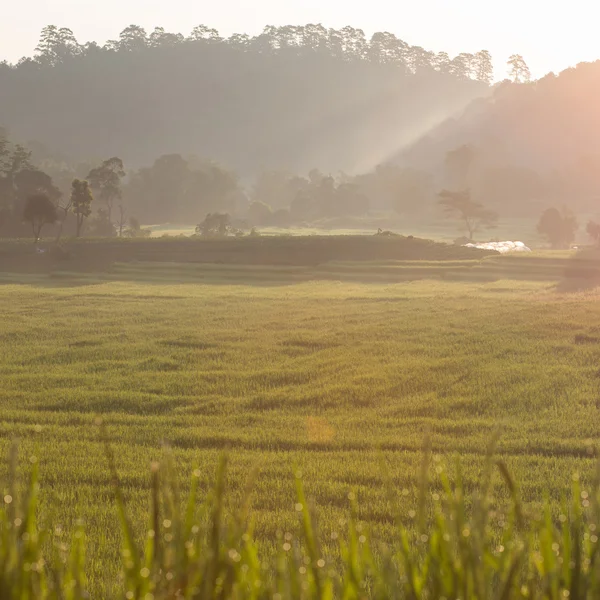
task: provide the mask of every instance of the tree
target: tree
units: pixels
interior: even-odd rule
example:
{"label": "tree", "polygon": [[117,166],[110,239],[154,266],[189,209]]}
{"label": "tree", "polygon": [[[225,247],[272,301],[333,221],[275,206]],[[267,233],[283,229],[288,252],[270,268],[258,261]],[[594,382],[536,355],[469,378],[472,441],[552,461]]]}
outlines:
{"label": "tree", "polygon": [[196,233],[204,237],[226,237],[231,230],[231,222],[230,215],[225,213],[208,213],[203,222],[197,225],[195,229]]}
{"label": "tree", "polygon": [[575,238],[575,233],[579,227],[575,215],[568,209],[564,206],[561,212],[555,208],[550,208],[544,211],[540,218],[537,226],[537,230],[541,235],[545,236],[553,248],[568,248]]}
{"label": "tree", "polygon": [[76,39],[72,30],[65,28],[59,28],[53,25],[46,27],[42,30],[39,43],[35,51],[39,54],[38,60],[43,64],[54,66],[63,62],[69,58],[75,56],[81,52],[81,48]]}
{"label": "tree", "polygon": [[111,49],[131,52],[144,50],[148,45],[148,39],[146,31],[142,27],[132,24],[123,30],[120,34],[118,41],[111,41],[106,45]]}
{"label": "tree", "polygon": [[98,237],[105,238],[114,237],[116,233],[113,223],[109,220],[107,210],[103,208],[99,208],[89,222],[87,234],[93,237]]}
{"label": "tree", "polygon": [[121,181],[125,174],[123,163],[121,159],[116,156],[105,161],[98,167],[91,170],[86,178],[92,188],[97,191],[99,199],[106,204],[107,214],[108,221],[112,223],[112,209],[115,200],[120,199],[122,195],[121,186]]}
{"label": "tree", "polygon": [[48,196],[42,193],[38,193],[31,196],[27,199],[23,213],[23,221],[31,224],[34,237],[34,243],[38,242],[40,238],[43,225],[55,223],[58,217],[56,206],[52,202]]}
{"label": "tree", "polygon": [[496,227],[498,216],[494,211],[487,209],[481,204],[472,200],[470,190],[457,191],[459,192],[444,190],[439,194],[440,198],[439,203],[449,217],[453,217],[462,221],[471,241],[473,240],[474,234],[483,228],[487,229],[491,229]]}
{"label": "tree", "polygon": [[273,212],[271,207],[267,204],[261,201],[254,201],[249,205],[247,217],[251,224],[256,225],[270,225],[272,220]]}
{"label": "tree", "polygon": [[600,243],[600,224],[593,221],[589,221],[586,228],[588,235],[598,243]]}
{"label": "tree", "polygon": [[22,169],[15,174],[13,179],[15,192],[15,200],[22,205],[31,196],[38,193],[48,196],[51,201],[56,204],[62,195],[61,191],[55,186],[50,176],[41,170],[32,167]]}
{"label": "tree", "polygon": [[507,63],[510,68],[509,74],[514,83],[518,83],[529,82],[531,79],[531,73],[522,55],[514,54],[509,59]]}
{"label": "tree", "polygon": [[494,72],[492,57],[488,50],[482,50],[475,55],[475,75],[477,80],[490,84],[492,84]]}
{"label": "tree", "polygon": [[71,203],[71,210],[76,216],[76,236],[80,237],[84,221],[92,212],[91,208],[93,200],[93,195],[88,182],[88,181],[76,179],[72,182]]}

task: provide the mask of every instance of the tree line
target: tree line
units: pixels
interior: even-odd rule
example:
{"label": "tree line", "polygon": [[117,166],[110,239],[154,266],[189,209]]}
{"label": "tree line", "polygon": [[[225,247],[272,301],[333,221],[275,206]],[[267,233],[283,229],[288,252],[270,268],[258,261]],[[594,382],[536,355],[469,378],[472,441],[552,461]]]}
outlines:
{"label": "tree line", "polygon": [[140,52],[183,45],[217,45],[258,54],[321,54],[350,61],[366,61],[378,64],[393,64],[410,73],[433,70],[463,78],[468,78],[491,84],[493,77],[493,66],[491,54],[485,50],[474,53],[461,53],[452,58],[445,52],[431,52],[420,46],[412,46],[388,32],[376,32],[368,39],[362,29],[347,26],[341,29],[327,28],[320,24],[311,24],[296,26],[266,26],[260,34],[253,36],[237,33],[227,38],[221,37],[218,31],[205,25],[195,26],[188,36],[178,33],[172,33],[159,26],[149,33],[142,27],[132,24],[124,29],[117,40],[110,40],[101,46],[95,42],[79,43],[71,29],[54,25],[46,26],[42,31],[34,57],[23,57],[16,65],[2,64],[6,67],[18,69],[60,65],[74,59],[80,59],[96,55],[100,52],[113,53]]}
{"label": "tree line", "polygon": [[[84,164],[85,176],[77,176],[77,171],[58,173],[62,185],[57,186],[52,176],[34,163],[31,150],[8,139],[6,132],[0,131],[0,236],[19,237],[30,233],[36,242],[47,225],[53,225],[57,242],[62,235],[107,237],[118,236],[137,237],[151,234],[139,224],[198,223],[195,233],[205,236],[241,235],[265,227],[311,226],[318,223],[341,224],[357,217],[356,223],[374,210],[395,211],[408,225],[416,219],[433,220],[443,215],[457,224],[457,229],[465,234],[457,243],[473,241],[478,234],[496,227],[499,219],[515,213],[499,211],[502,203],[495,205],[489,201],[497,191],[494,177],[489,178],[492,184],[486,193],[468,186],[477,149],[466,145],[447,153],[442,180],[427,172],[391,164],[383,165],[368,173],[352,176],[341,173],[334,177],[313,168],[306,176],[278,171],[262,171],[249,186],[243,186],[236,173],[214,162],[183,158],[180,154],[162,155],[151,166],[127,171],[120,157],[108,158],[88,168]],[[541,208],[538,231],[554,247],[569,247],[579,226],[571,209]],[[600,225],[590,220],[586,230],[592,238],[600,240]],[[544,205],[534,203],[533,209],[538,210]]]}
{"label": "tree line", "polygon": [[307,173],[316,163],[326,171],[369,170],[415,136],[415,124],[422,126],[462,109],[471,100],[487,93],[493,76],[492,56],[485,50],[453,56],[408,44],[387,31],[368,37],[358,28],[328,29],[320,25],[268,27],[256,37],[239,34],[224,38],[208,26],[197,26],[188,36],[158,28],[149,33],[132,24],[115,40],[103,44],[79,42],[69,29],[50,25],[43,30],[35,55],[21,59],[16,64],[0,63],[0,122],[18,138],[51,149],[56,161],[90,160],[117,154],[128,164],[140,168],[165,153],[180,152],[185,156],[212,157],[247,177],[266,167]]}

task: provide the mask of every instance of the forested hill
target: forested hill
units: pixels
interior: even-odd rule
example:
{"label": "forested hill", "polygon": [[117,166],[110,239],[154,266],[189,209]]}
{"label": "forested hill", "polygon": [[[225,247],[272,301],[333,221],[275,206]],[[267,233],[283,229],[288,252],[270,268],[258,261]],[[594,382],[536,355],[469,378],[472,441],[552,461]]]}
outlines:
{"label": "forested hill", "polygon": [[430,169],[443,164],[448,152],[465,145],[471,146],[476,152],[476,163],[499,166],[516,165],[546,174],[577,179],[583,184],[593,177],[600,185],[600,112],[597,107],[600,90],[600,60],[592,63],[582,63],[561,73],[557,76],[552,73],[538,80],[516,84],[506,81],[495,86],[492,93],[485,98],[476,99],[456,118],[450,119],[436,127],[410,148],[402,153],[402,160]]}
{"label": "forested hill", "polygon": [[73,160],[119,155],[131,166],[143,165],[168,152],[191,154],[223,162],[243,175],[252,175],[264,168],[286,168],[300,172],[318,165],[326,171],[363,172],[386,160],[434,126],[463,108],[473,99],[488,94],[493,69],[489,53],[461,54],[453,58],[410,45],[388,33],[376,33],[370,40],[358,29],[331,30],[319,25],[268,27],[256,38],[238,34],[223,40],[216,31],[200,25],[187,37],[157,29],[149,35],[137,25],[126,28],[118,39],[101,46],[94,43],[80,44],[69,29],[45,28],[34,58],[23,59],[16,65],[0,64],[0,123],[23,142],[35,140]]}

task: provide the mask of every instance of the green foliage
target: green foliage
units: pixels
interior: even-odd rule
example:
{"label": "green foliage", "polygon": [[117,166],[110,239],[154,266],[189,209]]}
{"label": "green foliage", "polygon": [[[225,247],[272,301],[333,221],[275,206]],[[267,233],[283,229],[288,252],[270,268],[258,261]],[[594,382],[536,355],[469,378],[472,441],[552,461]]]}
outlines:
{"label": "green foliage", "polygon": [[[250,500],[255,473],[250,473],[242,502],[232,514],[227,512],[227,458],[220,459],[213,487],[203,504],[199,496],[200,470],[194,470],[187,500],[182,501],[171,455],[152,466],[150,502],[145,541],[140,545],[135,537],[111,447],[106,449],[122,536],[121,595],[128,599],[213,598],[405,598],[409,599],[464,598],[579,600],[596,598],[600,592],[600,557],[596,524],[600,517],[600,493],[598,482],[587,492],[574,477],[569,505],[565,502],[558,522],[553,522],[548,501],[539,516],[524,511],[518,488],[504,462],[494,461],[492,442],[477,487],[469,493],[462,484],[459,463],[452,474],[437,457],[432,466],[427,443],[423,455],[417,508],[407,525],[402,518],[401,501],[390,480],[387,485],[389,502],[395,521],[393,542],[381,545],[357,520],[359,502],[353,492],[348,495],[350,516],[346,533],[334,536],[339,545],[333,556],[323,553],[322,536],[305,494],[302,473],[295,473],[296,511],[299,516],[298,534],[279,533],[273,554],[266,557],[252,535]],[[37,458],[22,500],[16,484],[16,449],[11,452],[8,488],[0,514],[0,592],[6,600],[82,599],[88,597],[85,570],[85,538],[82,526],[76,530],[70,551],[61,538],[62,530],[37,530]],[[496,465],[510,500],[499,505],[493,488]],[[51,560],[46,559],[47,538],[54,551]],[[434,472],[439,487],[432,487],[430,468]]]}
{"label": "green foliage", "polygon": [[[85,572],[91,597],[112,598],[124,595],[120,549],[124,541],[113,499],[112,480],[94,421],[101,414],[113,452],[135,548],[141,557],[148,531],[149,465],[160,457],[163,439],[172,444],[173,476],[179,487],[182,515],[191,487],[189,472],[199,470],[196,521],[205,539],[211,530],[212,503],[202,509],[221,450],[230,449],[221,533],[229,531],[226,520],[250,497],[252,507],[247,522],[262,563],[270,565],[259,577],[266,585],[278,552],[289,542],[288,556],[300,556],[282,571],[302,583],[306,544],[299,532],[291,472],[300,471],[325,575],[332,569],[338,578],[370,572],[360,557],[346,569],[339,546],[369,547],[380,572],[403,561],[385,562],[385,546],[397,556],[400,543],[398,521],[407,529],[415,572],[424,579],[421,535],[433,535],[434,493],[446,502],[438,466],[458,485],[451,458],[458,454],[467,522],[484,465],[487,442],[499,425],[504,429],[496,450],[518,482],[525,523],[544,511],[544,490],[552,523],[561,528],[562,499],[575,471],[591,503],[600,414],[596,406],[600,308],[595,294],[558,294],[553,287],[569,263],[568,253],[488,258],[484,260],[331,262],[311,267],[155,262],[163,251],[201,259],[218,246],[230,247],[233,256],[246,256],[255,244],[275,256],[312,240],[258,238],[238,240],[94,240],[75,242],[73,256],[114,256],[116,249],[139,248],[141,260],[87,272],[55,271],[53,275],[1,273],[0,308],[4,318],[0,341],[2,452],[11,436],[18,436],[24,457],[40,457],[39,530],[53,530],[59,524],[67,541],[77,530],[76,517],[83,519],[86,537]],[[493,482],[489,543],[501,544],[509,512],[507,490],[496,477]],[[420,485],[422,437],[430,430],[433,471],[429,470],[429,488]],[[350,491],[356,495],[356,535],[353,543],[348,526]],[[420,498],[426,497],[425,532],[418,531]],[[261,467],[249,495],[244,484],[256,463]],[[397,238],[364,236],[370,243],[398,244]],[[30,243],[13,244],[15,253],[32,254]],[[161,503],[160,522],[171,517],[170,508]],[[173,525],[160,529],[163,544]],[[8,243],[0,244],[5,267]],[[50,564],[51,549],[44,547],[44,559]],[[387,488],[395,490],[397,512]],[[245,545],[225,547],[241,554]],[[384,456],[388,474],[377,466]],[[159,485],[167,477],[161,466]]]}

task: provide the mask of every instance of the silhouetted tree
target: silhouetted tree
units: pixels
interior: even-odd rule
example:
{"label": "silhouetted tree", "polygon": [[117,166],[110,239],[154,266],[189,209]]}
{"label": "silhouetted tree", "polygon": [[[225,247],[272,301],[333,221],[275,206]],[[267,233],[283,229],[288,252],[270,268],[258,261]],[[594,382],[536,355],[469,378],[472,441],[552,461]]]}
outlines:
{"label": "silhouetted tree", "polygon": [[537,226],[537,230],[541,235],[545,236],[553,248],[568,248],[575,238],[575,234],[578,228],[578,224],[575,216],[570,210],[565,207],[560,211],[555,208],[548,208],[541,216]]}
{"label": "silhouetted tree", "polygon": [[600,224],[593,221],[589,221],[586,227],[586,231],[590,237],[600,244]]}
{"label": "silhouetted tree", "polygon": [[82,50],[75,37],[72,30],[65,28],[59,28],[53,25],[46,27],[42,30],[40,40],[36,50],[38,54],[37,60],[44,65],[55,66],[74,56],[80,54]]}
{"label": "silhouetted tree", "polygon": [[198,224],[195,229],[196,233],[204,237],[225,237],[231,232],[231,220],[229,214],[213,213],[206,216],[202,223]]}
{"label": "silhouetted tree", "polygon": [[125,174],[123,162],[119,157],[114,157],[104,161],[99,167],[91,169],[86,178],[92,188],[97,191],[99,199],[106,204],[107,214],[108,221],[112,223],[112,209],[115,200],[120,199],[122,195],[121,186],[121,181]]}
{"label": "silhouetted tree", "polygon": [[509,59],[507,63],[510,68],[509,74],[513,82],[518,83],[529,82],[531,79],[531,73],[522,55],[514,54]]}
{"label": "silhouetted tree", "polygon": [[92,211],[93,195],[88,182],[88,181],[76,179],[72,182],[71,203],[71,209],[76,217],[76,237],[80,236],[85,219],[90,216]]}
{"label": "silhouetted tree", "polygon": [[472,200],[471,195],[469,190],[453,191],[444,190],[439,194],[440,198],[439,203],[442,207],[448,216],[459,219],[463,224],[468,234],[469,240],[473,240],[474,234],[484,228],[489,229],[496,227],[498,216],[494,211],[487,209],[481,204]]}
{"label": "silhouetted tree", "polygon": [[249,205],[247,217],[251,224],[256,225],[270,225],[273,217],[273,212],[270,206],[263,202],[259,201],[254,201]]}
{"label": "silhouetted tree", "polygon": [[38,193],[27,198],[23,214],[23,221],[31,224],[35,243],[40,239],[42,228],[47,224],[55,223],[58,217],[56,206],[52,202],[48,196],[42,193]]}

